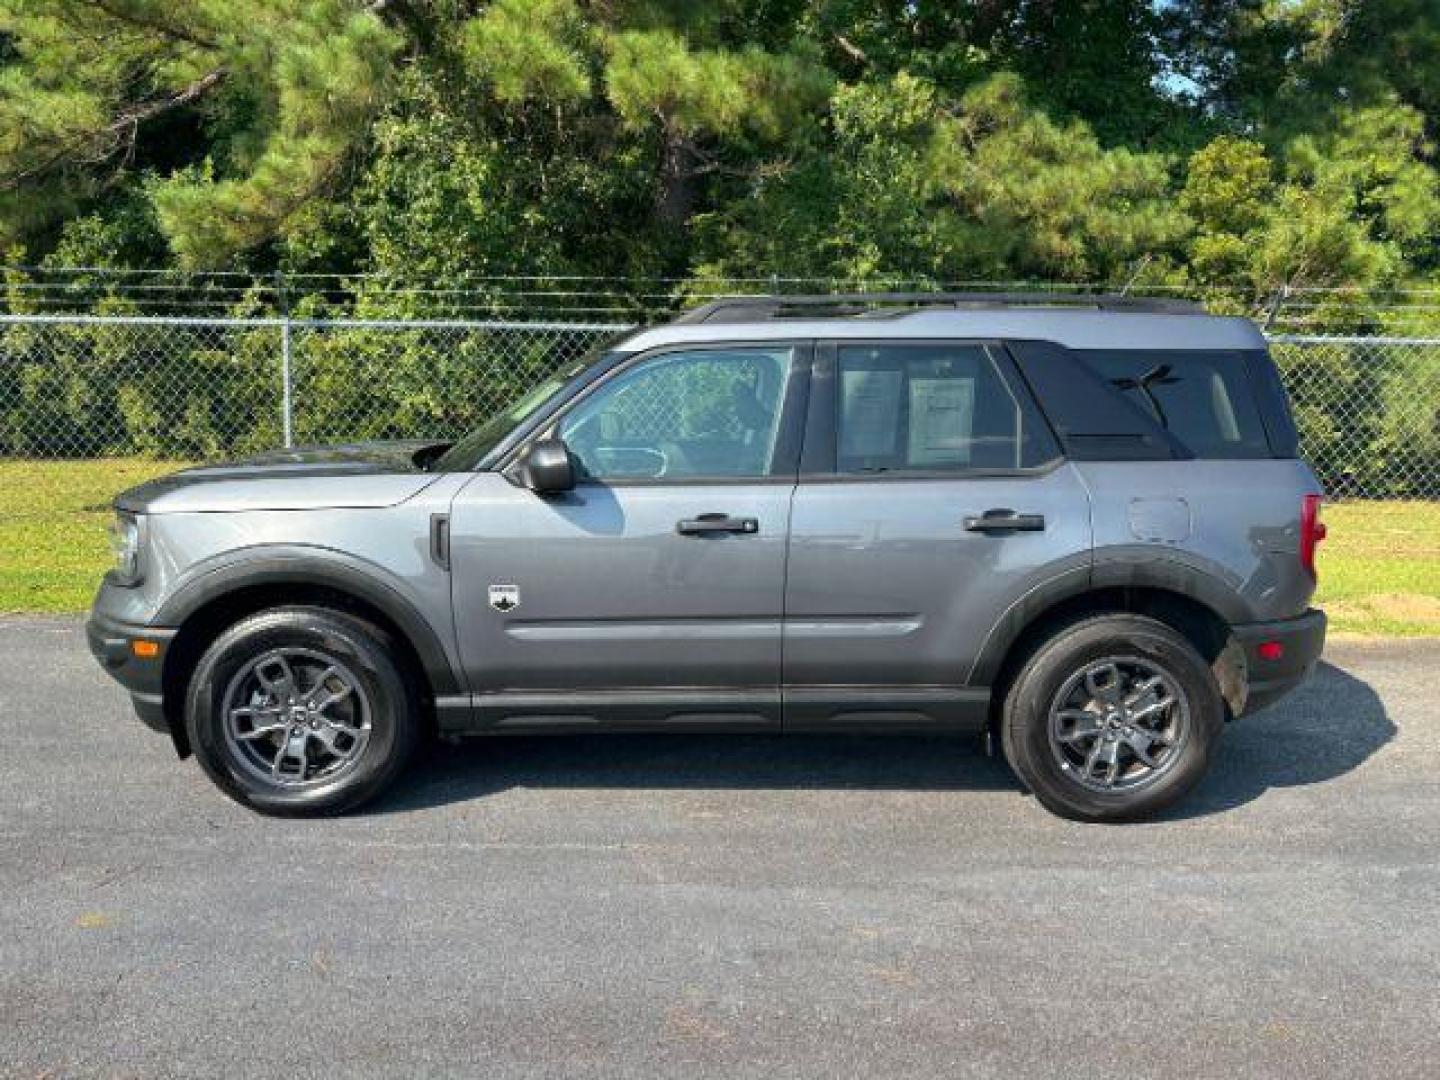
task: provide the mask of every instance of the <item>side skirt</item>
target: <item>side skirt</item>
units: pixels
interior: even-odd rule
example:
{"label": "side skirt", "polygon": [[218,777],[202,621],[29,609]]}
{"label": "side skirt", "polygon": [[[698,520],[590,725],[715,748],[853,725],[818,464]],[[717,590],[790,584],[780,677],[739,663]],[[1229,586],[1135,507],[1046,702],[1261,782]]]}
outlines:
{"label": "side skirt", "polygon": [[440,735],[483,735],[642,731],[818,732],[831,731],[880,733],[925,732],[981,732],[987,728],[991,696],[989,688],[962,687],[816,686],[719,691],[676,688],[593,691],[522,691],[440,696],[435,702]]}

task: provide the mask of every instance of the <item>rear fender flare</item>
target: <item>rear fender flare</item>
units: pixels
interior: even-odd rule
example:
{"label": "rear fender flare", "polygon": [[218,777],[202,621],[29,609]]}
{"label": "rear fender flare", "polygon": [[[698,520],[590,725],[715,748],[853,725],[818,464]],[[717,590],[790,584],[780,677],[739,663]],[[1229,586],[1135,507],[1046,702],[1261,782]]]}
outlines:
{"label": "rear fender flare", "polygon": [[1016,599],[992,627],[966,681],[972,686],[994,686],[1011,649],[1029,627],[1057,605],[1092,592],[1130,588],[1151,590],[1183,596],[1208,608],[1229,626],[1256,620],[1257,616],[1242,599],[1238,581],[1231,581],[1222,568],[1190,553],[1172,550],[1159,551],[1147,544],[1105,550],[1088,566],[1068,569],[1037,585]]}

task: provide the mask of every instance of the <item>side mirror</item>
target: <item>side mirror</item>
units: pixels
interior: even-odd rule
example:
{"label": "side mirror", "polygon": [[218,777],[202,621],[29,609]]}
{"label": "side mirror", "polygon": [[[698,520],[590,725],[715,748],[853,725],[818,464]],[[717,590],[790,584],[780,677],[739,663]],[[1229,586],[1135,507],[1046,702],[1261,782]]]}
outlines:
{"label": "side mirror", "polygon": [[530,445],[521,462],[523,482],[532,490],[541,495],[566,493],[575,487],[576,479],[575,471],[568,448],[563,440],[556,438],[540,439]]}

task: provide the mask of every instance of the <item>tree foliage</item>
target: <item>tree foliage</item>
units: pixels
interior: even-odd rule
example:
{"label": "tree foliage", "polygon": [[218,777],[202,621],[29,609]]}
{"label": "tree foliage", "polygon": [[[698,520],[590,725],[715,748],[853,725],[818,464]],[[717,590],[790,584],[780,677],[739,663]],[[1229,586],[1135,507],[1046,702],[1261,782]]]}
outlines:
{"label": "tree foliage", "polygon": [[0,0],[0,243],[34,261],[91,265],[168,265],[461,276],[540,273],[628,278],[799,275],[869,280],[1072,279],[1254,288],[1403,284],[1439,275],[1440,9],[1430,0],[1076,0],[606,0]]}

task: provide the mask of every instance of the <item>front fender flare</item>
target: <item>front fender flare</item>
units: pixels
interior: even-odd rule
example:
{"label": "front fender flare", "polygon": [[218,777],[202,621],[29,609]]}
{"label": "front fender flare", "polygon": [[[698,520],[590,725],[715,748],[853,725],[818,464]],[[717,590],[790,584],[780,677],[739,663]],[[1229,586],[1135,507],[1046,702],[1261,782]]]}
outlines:
{"label": "front fender flare", "polygon": [[321,586],[354,596],[382,612],[403,633],[417,654],[435,695],[463,694],[463,687],[440,633],[399,588],[386,582],[387,572],[369,562],[334,550],[270,545],[236,551],[223,563],[206,567],[168,596],[152,618],[155,625],[178,627],[203,607],[236,591],[257,586],[292,585]]}

